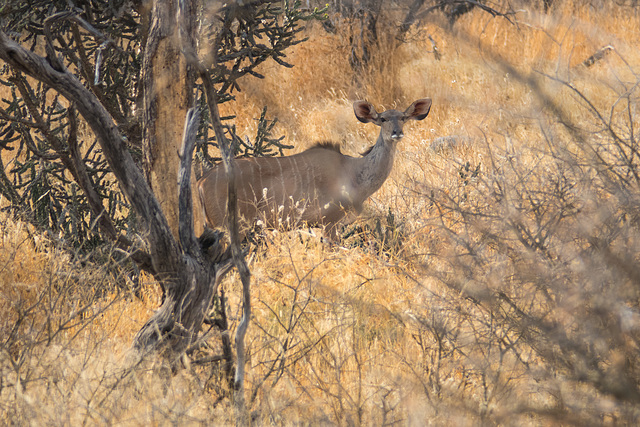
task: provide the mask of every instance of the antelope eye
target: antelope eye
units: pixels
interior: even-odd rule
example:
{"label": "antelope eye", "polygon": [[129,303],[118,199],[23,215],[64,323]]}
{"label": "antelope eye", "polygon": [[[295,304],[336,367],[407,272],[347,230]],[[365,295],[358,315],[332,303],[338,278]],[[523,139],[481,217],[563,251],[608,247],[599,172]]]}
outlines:
{"label": "antelope eye", "polygon": [[387,119],[383,117],[381,117],[380,120],[381,123],[383,123],[387,121]]}

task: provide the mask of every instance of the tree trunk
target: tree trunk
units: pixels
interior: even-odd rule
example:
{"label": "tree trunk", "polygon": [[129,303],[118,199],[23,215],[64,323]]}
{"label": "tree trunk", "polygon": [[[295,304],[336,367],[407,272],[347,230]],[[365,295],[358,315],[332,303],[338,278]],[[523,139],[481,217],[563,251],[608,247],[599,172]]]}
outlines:
{"label": "tree trunk", "polygon": [[[213,261],[204,257],[193,231],[193,224],[190,179],[190,170],[193,147],[184,150],[182,181],[180,196],[181,215],[185,222],[179,245],[170,229],[159,203],[132,157],[121,133],[113,119],[96,97],[70,72],[57,64],[55,69],[49,61],[22,47],[0,30],[0,58],[15,70],[29,75],[55,90],[76,106],[78,112],[82,115],[97,138],[110,167],[138,218],[147,247],[151,268],[155,278],[162,283],[166,291],[166,297],[162,306],[139,332],[134,341],[134,345],[142,354],[152,351],[159,351],[170,358],[173,366],[196,338],[207,310],[220,280],[230,267],[227,254],[222,252],[216,241],[214,253],[218,254]],[[185,132],[185,138],[195,139],[195,131]]]}
{"label": "tree trunk", "polygon": [[155,1],[150,13],[150,27],[144,54],[142,76],[144,106],[143,131],[144,171],[153,192],[158,199],[173,233],[177,238],[179,220],[178,207],[177,180],[179,163],[178,154],[181,143],[181,135],[187,110],[193,106],[193,90],[195,77],[181,51],[181,37],[195,38],[195,1],[185,0],[182,7],[190,14],[192,19],[185,19],[183,33],[178,22],[178,0]]}

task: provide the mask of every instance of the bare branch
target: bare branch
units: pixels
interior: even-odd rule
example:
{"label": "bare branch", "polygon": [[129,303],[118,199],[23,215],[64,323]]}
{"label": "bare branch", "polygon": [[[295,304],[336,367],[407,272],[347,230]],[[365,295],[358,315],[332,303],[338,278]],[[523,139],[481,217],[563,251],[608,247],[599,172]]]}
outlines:
{"label": "bare branch", "polygon": [[193,108],[188,111],[185,123],[182,146],[179,155],[181,162],[178,174],[179,198],[178,196],[179,210],[179,234],[180,242],[185,252],[191,254],[199,253],[199,246],[194,231],[192,204],[191,179],[191,166],[200,117],[200,113],[198,109]]}
{"label": "bare branch", "polygon": [[228,196],[228,228],[230,233],[232,254],[234,263],[240,275],[243,287],[243,314],[242,319],[236,331],[236,357],[237,363],[234,384],[236,407],[241,417],[245,412],[244,383],[244,365],[245,361],[244,338],[247,330],[251,315],[250,284],[250,271],[245,261],[240,245],[237,216],[237,198],[235,174],[235,163],[221,123],[216,101],[215,89],[208,73],[204,71],[200,73],[205,89],[213,127],[222,153],[222,157],[229,183]]}
{"label": "bare branch", "polygon": [[0,32],[0,58],[16,69],[23,72],[55,89],[76,106],[97,137],[106,158],[134,210],[140,217],[149,234],[150,254],[155,272],[175,272],[175,265],[167,265],[180,259],[177,243],[173,237],[157,200],[151,191],[148,184],[137,167],[127,148],[122,135],[109,114],[93,93],[87,90],[76,77],[67,71],[58,71],[45,59],[27,50],[9,38],[4,32]]}

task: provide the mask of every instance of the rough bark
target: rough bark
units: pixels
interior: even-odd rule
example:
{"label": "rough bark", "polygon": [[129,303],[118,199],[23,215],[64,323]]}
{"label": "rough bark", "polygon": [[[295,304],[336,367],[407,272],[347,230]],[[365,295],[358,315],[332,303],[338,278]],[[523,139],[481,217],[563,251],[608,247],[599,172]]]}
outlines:
{"label": "rough bark", "polygon": [[[105,157],[138,218],[148,247],[150,262],[156,278],[164,285],[166,297],[162,306],[140,331],[135,338],[135,347],[142,351],[160,350],[175,363],[196,337],[218,282],[229,269],[229,263],[224,262],[224,256],[219,256],[212,262],[204,258],[198,248],[194,246],[195,238],[191,233],[183,239],[182,246],[185,250],[181,250],[171,231],[158,201],[151,190],[142,172],[136,165],[115,122],[95,95],[91,92],[72,74],[65,69],[54,69],[49,61],[25,49],[0,31],[0,58],[13,68],[45,83],[74,104],[98,139]],[[184,168],[191,168],[191,152],[183,154]],[[184,215],[191,215],[191,204],[186,202]],[[190,198],[190,189],[183,188],[184,198]],[[191,172],[185,171],[184,179],[189,181]]]}
{"label": "rough bark", "polygon": [[[158,198],[174,236],[178,235],[179,219],[177,198],[178,154],[181,142],[181,132],[187,110],[193,105],[193,90],[195,78],[182,54],[180,37],[195,38],[195,19],[187,19],[178,26],[178,0],[156,1],[151,11],[149,32],[144,54],[142,76],[144,105],[143,130],[144,169],[152,190]],[[190,15],[195,9],[195,1],[185,0],[182,6]]]}
{"label": "rough bark", "polygon": [[221,250],[220,246],[216,244],[212,255],[204,257],[199,243],[193,231],[192,195],[191,188],[191,166],[199,117],[196,110],[192,109],[187,114],[182,145],[179,153],[180,157],[178,201],[179,211],[179,233],[182,252],[180,263],[180,269],[177,273],[179,286],[174,287],[166,296],[165,300],[160,308],[138,333],[135,339],[136,346],[140,349],[155,349],[160,339],[165,341],[165,354],[175,365],[179,358],[193,343],[199,331],[220,281],[232,266],[228,253]]}

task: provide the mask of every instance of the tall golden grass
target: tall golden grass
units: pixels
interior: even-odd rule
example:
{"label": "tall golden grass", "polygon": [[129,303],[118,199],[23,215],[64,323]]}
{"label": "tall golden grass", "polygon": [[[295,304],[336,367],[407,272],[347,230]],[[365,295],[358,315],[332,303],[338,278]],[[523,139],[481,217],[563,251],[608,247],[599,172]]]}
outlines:
{"label": "tall golden grass", "polygon": [[[261,107],[280,120],[276,130],[300,151],[318,141],[339,141],[344,152],[356,155],[376,140],[377,128],[357,122],[350,103],[365,98],[380,108],[404,108],[417,98],[431,97],[434,105],[428,119],[408,126],[390,179],[369,201],[363,215],[346,232],[340,247],[329,247],[308,232],[268,232],[251,259],[254,313],[248,336],[247,400],[256,424],[422,425],[533,424],[634,424],[640,415],[637,397],[625,395],[626,380],[617,376],[637,370],[639,311],[634,272],[640,250],[636,220],[620,204],[619,192],[610,192],[597,167],[589,164],[592,153],[616,155],[597,144],[606,139],[605,124],[599,121],[578,91],[622,133],[639,125],[636,89],[640,62],[638,13],[622,7],[595,8],[563,1],[547,15],[533,9],[519,10],[512,23],[476,10],[462,17],[452,31],[437,21],[424,24],[403,44],[383,39],[372,62],[356,76],[349,65],[346,28],[331,35],[315,24],[308,31],[309,40],[288,53],[291,70],[270,63],[259,70],[265,80],[246,80],[235,102],[223,105],[224,113],[235,113],[238,129],[253,135]],[[128,352],[133,336],[159,302],[152,282],[145,282],[143,299],[121,293],[107,266],[79,265],[58,252],[54,241],[37,241],[26,226],[3,219],[0,252],[0,331],[0,419],[11,424],[227,424],[235,421],[218,368],[191,364],[173,376],[156,361],[135,361]],[[613,344],[587,325],[603,318],[576,315],[582,310],[591,313],[606,306],[626,317],[620,325],[610,316]],[[233,273],[224,282],[233,329],[240,316],[240,283]],[[597,253],[586,237],[614,227],[618,232],[607,240],[610,257]],[[592,366],[562,347],[567,342],[581,343],[599,356]],[[616,49],[589,68],[580,64],[606,44]],[[631,115],[624,116],[624,95],[631,95]],[[428,35],[434,39],[442,56],[436,61]]]}

